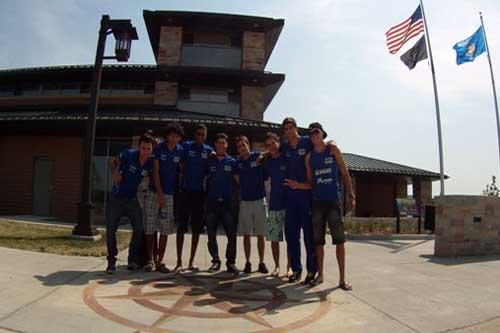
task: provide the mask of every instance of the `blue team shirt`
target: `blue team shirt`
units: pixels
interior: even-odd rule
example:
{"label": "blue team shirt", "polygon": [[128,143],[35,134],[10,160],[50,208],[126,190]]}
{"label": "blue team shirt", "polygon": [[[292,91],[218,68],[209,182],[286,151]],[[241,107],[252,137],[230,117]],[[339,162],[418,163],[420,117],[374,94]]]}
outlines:
{"label": "blue team shirt", "polygon": [[263,167],[262,164],[258,164],[257,160],[261,154],[256,152],[251,152],[247,160],[245,160],[240,157],[237,160],[239,176],[241,201],[253,201],[261,199],[265,196]]}
{"label": "blue team shirt", "polygon": [[232,187],[233,175],[237,172],[236,167],[237,169],[236,160],[227,154],[223,159],[219,160],[217,157],[213,157],[208,160],[206,173],[207,172],[208,177],[207,181],[208,193],[208,198],[217,199],[231,200],[232,194]]}
{"label": "blue team shirt", "polygon": [[314,200],[328,200],[339,201],[340,198],[338,180],[339,182],[339,174],[337,162],[335,157],[330,155],[330,150],[327,146],[323,152],[319,153],[313,150],[310,157],[310,165],[312,173],[312,194]]}
{"label": "blue team shirt", "polygon": [[[172,151],[168,149],[166,141],[162,141],[159,145],[153,152],[153,159],[159,161],[159,175],[163,193],[169,195],[173,195],[175,191],[177,176],[179,165],[183,159],[184,155],[183,149],[180,145],[176,145]],[[151,185],[151,189],[155,191],[154,183],[152,181]]]}
{"label": "blue team shirt", "polygon": [[207,166],[207,162],[214,150],[210,146],[205,144],[199,145],[192,141],[187,141],[182,144],[184,151],[184,156],[183,179],[182,186],[185,191],[195,191],[204,192],[204,187],[205,171]]}
{"label": "blue team shirt", "polygon": [[284,156],[286,161],[287,175],[287,179],[295,180],[302,183],[307,181],[307,173],[305,165],[305,157],[312,149],[312,144],[309,136],[299,136],[297,146],[293,148],[286,140],[280,147],[280,151]]}
{"label": "blue team shirt", "polygon": [[264,175],[266,179],[270,178],[271,183],[271,187],[269,203],[269,209],[275,211],[281,210],[285,209],[285,191],[284,180],[286,177],[287,172],[286,165],[286,161],[283,155],[281,155],[277,158],[273,158],[271,157],[266,160],[264,164]]}
{"label": "blue team shirt", "polygon": [[120,165],[119,170],[122,177],[120,184],[117,187],[114,183],[111,192],[120,198],[132,199],[137,197],[137,189],[143,178],[151,173],[153,165],[152,159],[150,158],[141,166],[139,159],[139,151],[134,149],[127,149],[120,153],[119,157]]}

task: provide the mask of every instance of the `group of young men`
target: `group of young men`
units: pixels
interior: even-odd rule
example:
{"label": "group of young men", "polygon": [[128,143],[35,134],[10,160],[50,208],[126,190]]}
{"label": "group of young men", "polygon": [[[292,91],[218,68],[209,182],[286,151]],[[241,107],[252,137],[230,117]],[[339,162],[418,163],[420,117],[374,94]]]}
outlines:
{"label": "group of young men", "polygon": [[[171,272],[163,262],[169,234],[177,234],[177,263],[174,272],[183,271],[182,252],[185,234],[191,224],[192,240],[188,270],[197,271],[194,261],[200,234],[207,230],[208,249],[213,261],[208,272],[218,272],[221,268],[217,239],[218,228],[221,223],[227,236],[226,261],[227,271],[235,275],[241,273],[236,265],[237,234],[243,236],[245,257],[244,273],[251,273],[251,236],[257,236],[258,271],[267,275],[268,270],[264,262],[265,240],[270,240],[275,267],[271,275],[280,276],[280,244],[285,236],[287,244],[288,264],[287,274],[290,282],[301,281],[303,269],[301,261],[301,230],[306,250],[306,284],[317,285],[324,281],[323,261],[326,227],[328,223],[336,249],[339,272],[339,287],[346,290],[352,289],[345,279],[345,242],[340,201],[341,181],[347,198],[346,206],[350,209],[355,204],[350,177],[339,149],[333,141],[325,142],[326,133],[320,123],[311,123],[308,136],[299,136],[296,120],[286,117],[282,124],[284,140],[276,133],[267,133],[265,140],[265,152],[252,152],[247,136],[241,135],[234,139],[238,157],[228,155],[229,138],[225,133],[215,135],[214,149],[206,144],[207,128],[203,124],[196,125],[194,140],[181,142],[184,135],[181,125],[174,123],[167,125],[163,141],[157,143],[152,135],[146,133],[140,138],[138,149],[127,149],[110,163],[114,183],[106,213],[107,225],[108,266],[106,271],[111,274],[116,271],[116,232],[121,216],[128,216],[133,230],[128,259],[128,269],[135,270],[142,268],[146,271]],[[149,187],[141,201],[136,192],[144,176],[149,176]],[[234,195],[239,188],[238,217],[234,216]],[[266,181],[270,188],[268,205],[266,201]],[[181,203],[174,205],[174,195]]]}

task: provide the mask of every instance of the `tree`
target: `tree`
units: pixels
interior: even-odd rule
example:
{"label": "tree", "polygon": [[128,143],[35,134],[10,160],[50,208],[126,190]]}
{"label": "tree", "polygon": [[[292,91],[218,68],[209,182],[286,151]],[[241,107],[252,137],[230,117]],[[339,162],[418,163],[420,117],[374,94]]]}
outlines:
{"label": "tree", "polygon": [[499,197],[499,194],[500,192],[496,184],[496,177],[494,176],[492,176],[492,183],[486,185],[486,189],[482,191],[484,196],[488,196]]}

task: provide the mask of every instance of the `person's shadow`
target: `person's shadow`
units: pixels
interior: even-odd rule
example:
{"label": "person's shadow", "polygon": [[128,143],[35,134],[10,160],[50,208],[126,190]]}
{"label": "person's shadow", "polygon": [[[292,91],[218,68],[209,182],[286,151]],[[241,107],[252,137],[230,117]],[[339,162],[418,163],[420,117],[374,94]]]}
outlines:
{"label": "person's shadow", "polygon": [[[126,265],[119,265],[115,274],[108,274],[102,270],[80,271],[59,271],[51,273],[45,276],[39,275],[35,275],[33,276],[45,286],[53,287],[65,285],[76,286],[83,286],[96,281],[101,284],[114,284],[123,281],[141,280],[145,272],[141,270],[133,271],[129,271],[126,269]],[[155,277],[158,275],[153,273]]]}

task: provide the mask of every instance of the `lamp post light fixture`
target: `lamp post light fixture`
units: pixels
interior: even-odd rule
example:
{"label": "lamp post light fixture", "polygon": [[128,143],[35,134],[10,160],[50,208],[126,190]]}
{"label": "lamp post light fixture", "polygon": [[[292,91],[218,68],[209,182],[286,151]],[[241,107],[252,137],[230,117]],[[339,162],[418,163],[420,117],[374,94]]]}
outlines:
{"label": "lamp post light fixture", "polygon": [[[103,60],[106,59],[114,59],[120,62],[125,62],[129,60],[132,40],[138,40],[136,28],[132,25],[130,20],[111,20],[108,15],[103,15],[101,20],[91,87],[90,92],[90,100],[86,132],[84,144],[83,171],[81,193],[81,201],[78,208],[78,221],[73,230],[73,236],[77,238],[86,239],[94,239],[98,238],[99,234],[97,230],[92,224],[92,213],[94,206],[92,202],[93,161],[96,127],[96,118],[98,106]],[[113,34],[116,40],[115,51],[115,56],[104,56],[106,39],[108,34]]]}

